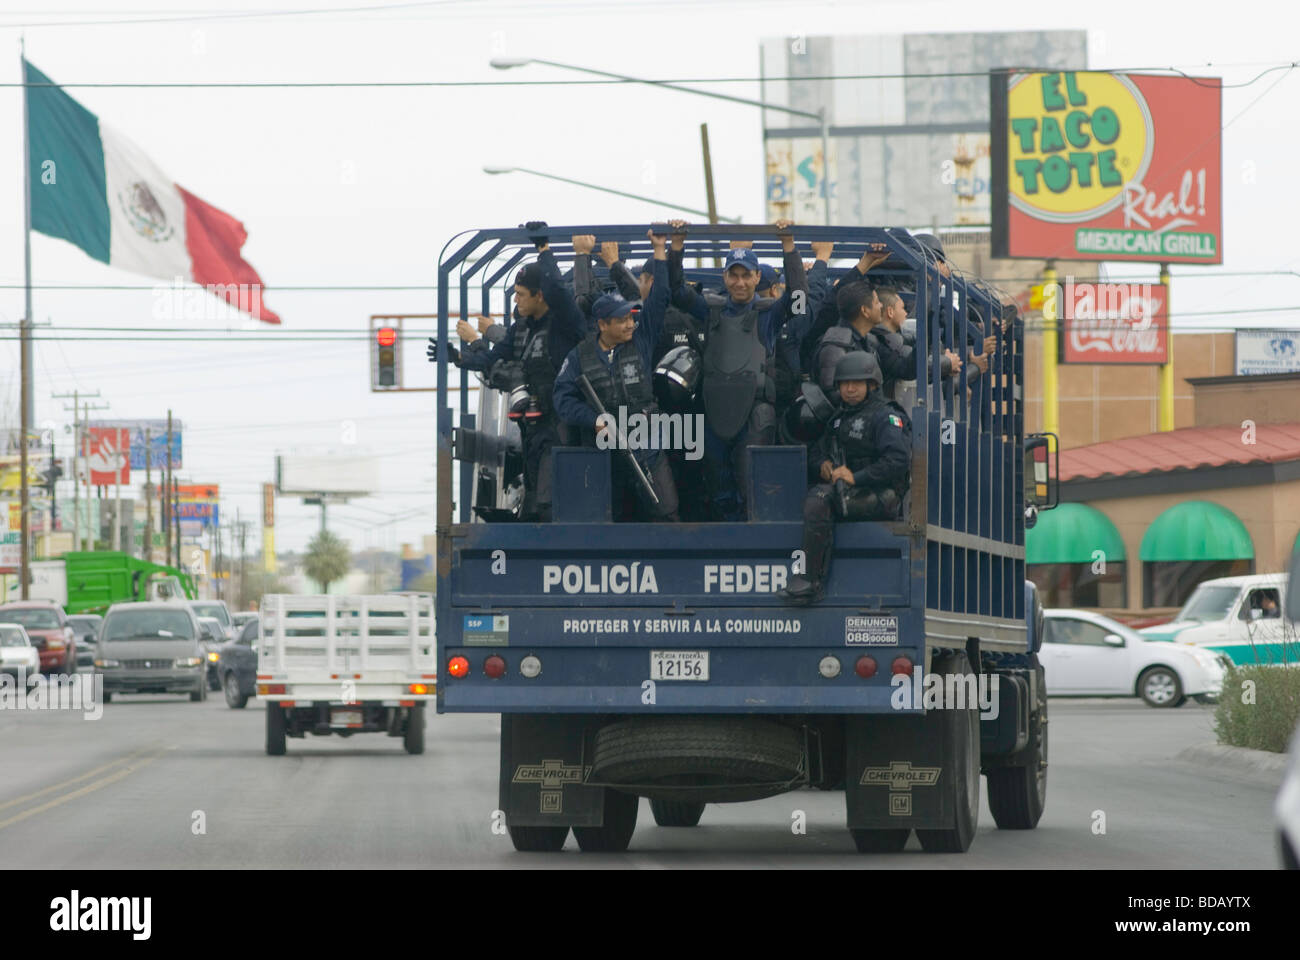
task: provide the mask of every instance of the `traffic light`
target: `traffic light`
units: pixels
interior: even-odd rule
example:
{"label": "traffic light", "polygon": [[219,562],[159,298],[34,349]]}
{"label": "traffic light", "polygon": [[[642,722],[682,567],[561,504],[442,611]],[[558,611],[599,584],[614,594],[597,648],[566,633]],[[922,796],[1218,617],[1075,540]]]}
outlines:
{"label": "traffic light", "polygon": [[400,337],[400,323],[395,324],[391,318],[371,317],[372,385],[372,390],[401,390]]}

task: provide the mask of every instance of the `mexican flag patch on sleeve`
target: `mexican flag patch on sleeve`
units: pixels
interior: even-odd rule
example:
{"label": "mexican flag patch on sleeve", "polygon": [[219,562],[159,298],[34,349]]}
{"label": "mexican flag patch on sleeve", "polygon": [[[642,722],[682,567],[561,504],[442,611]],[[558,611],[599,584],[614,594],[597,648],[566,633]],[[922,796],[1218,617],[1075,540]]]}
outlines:
{"label": "mexican flag patch on sleeve", "polygon": [[902,418],[895,414],[889,414],[889,420],[890,424],[895,427],[902,428],[903,424]]}

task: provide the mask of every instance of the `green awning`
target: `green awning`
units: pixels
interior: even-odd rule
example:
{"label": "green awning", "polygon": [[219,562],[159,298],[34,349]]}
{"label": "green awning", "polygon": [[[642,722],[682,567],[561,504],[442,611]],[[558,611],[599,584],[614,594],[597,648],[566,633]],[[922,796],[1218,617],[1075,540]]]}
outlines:
{"label": "green awning", "polygon": [[1254,558],[1253,542],[1244,525],[1231,511],[1217,504],[1205,501],[1188,501],[1171,507],[1162,513],[1152,522],[1143,538],[1140,551],[1141,561],[1149,562],[1218,561]]}
{"label": "green awning", "polygon": [[1107,516],[1095,508],[1082,503],[1062,503],[1053,509],[1040,511],[1035,526],[1026,531],[1026,564],[1091,563],[1096,559],[1094,552],[1101,549],[1106,562],[1123,562],[1126,556],[1123,542],[1117,529]]}

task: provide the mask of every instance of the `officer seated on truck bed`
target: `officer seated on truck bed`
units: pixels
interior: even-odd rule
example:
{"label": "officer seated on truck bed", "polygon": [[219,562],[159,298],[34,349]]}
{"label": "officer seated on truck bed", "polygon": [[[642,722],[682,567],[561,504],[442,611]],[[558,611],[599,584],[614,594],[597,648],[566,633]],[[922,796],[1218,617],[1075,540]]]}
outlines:
{"label": "officer seated on truck bed", "polygon": [[809,476],[822,481],[809,489],[804,504],[804,550],[807,574],[794,576],[783,593],[790,602],[802,605],[814,603],[822,598],[831,563],[834,521],[894,519],[901,515],[902,499],[910,483],[911,427],[903,408],[883,398],[879,391],[882,377],[876,355],[860,349],[845,354],[838,362],[834,375],[841,402],[809,456]]}

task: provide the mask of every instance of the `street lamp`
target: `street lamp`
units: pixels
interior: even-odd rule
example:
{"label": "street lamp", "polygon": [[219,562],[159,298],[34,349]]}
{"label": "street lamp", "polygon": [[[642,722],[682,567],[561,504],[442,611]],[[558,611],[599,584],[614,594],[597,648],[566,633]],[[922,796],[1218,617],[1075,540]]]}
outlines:
{"label": "street lamp", "polygon": [[785,113],[817,120],[820,128],[823,157],[823,200],[825,224],[831,225],[829,190],[829,123],[825,106],[814,112],[708,91],[700,90],[667,82],[650,80],[568,64],[536,58],[493,58],[489,64],[494,68],[503,70],[535,64],[543,65],[631,82],[644,84]]}
{"label": "street lamp", "polygon": [[[492,166],[486,165],[482,168],[484,173],[491,175],[499,175],[519,172],[612,194],[699,215],[709,216],[708,211],[665,202],[660,200],[560,176],[524,168],[509,166]],[[739,218],[717,217],[717,219],[729,223],[740,223]]]}

